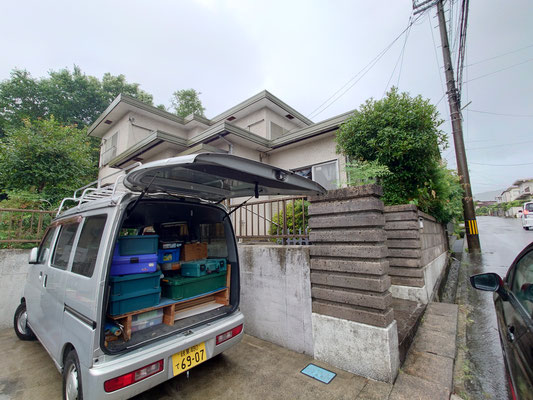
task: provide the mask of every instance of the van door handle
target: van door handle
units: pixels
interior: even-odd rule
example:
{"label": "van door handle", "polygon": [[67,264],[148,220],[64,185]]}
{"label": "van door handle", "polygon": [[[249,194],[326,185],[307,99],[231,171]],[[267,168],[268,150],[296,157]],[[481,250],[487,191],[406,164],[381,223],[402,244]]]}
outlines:
{"label": "van door handle", "polygon": [[514,332],[515,334],[515,330],[514,326],[510,325],[507,328],[507,335],[508,339],[510,342],[514,342],[515,338]]}
{"label": "van door handle", "polygon": [[45,274],[43,278],[43,287],[46,288],[47,280],[47,275]]}
{"label": "van door handle", "polygon": [[42,280],[43,274],[43,273],[41,270],[39,273],[39,280]]}

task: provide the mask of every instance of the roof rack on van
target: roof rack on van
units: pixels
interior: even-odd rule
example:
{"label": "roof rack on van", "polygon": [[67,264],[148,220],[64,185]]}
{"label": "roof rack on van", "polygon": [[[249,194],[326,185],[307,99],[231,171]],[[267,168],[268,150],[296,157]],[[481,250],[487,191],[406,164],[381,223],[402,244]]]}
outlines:
{"label": "roof rack on van", "polygon": [[[75,190],[73,196],[64,198],[61,203],[57,212],[56,217],[61,213],[66,202],[78,202],[78,209],[83,204],[88,202],[105,198],[112,198],[115,194],[126,192],[122,189],[119,189],[119,185],[124,179],[127,172],[143,164],[141,162],[137,162],[111,174],[103,177]],[[102,186],[102,181],[116,175],[118,175],[113,184]]]}

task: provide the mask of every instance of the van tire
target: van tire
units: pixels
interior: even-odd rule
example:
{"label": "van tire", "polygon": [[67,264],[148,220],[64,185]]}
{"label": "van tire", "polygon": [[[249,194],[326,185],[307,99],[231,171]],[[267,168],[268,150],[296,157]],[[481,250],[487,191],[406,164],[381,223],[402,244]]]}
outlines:
{"label": "van tire", "polygon": [[35,340],[36,338],[30,327],[28,326],[27,321],[27,315],[26,306],[24,302],[17,307],[14,316],[14,329],[17,336],[20,340],[30,341],[31,340]]}
{"label": "van tire", "polygon": [[81,377],[81,373],[79,361],[77,354],[75,350],[71,350],[66,357],[63,369],[62,378],[63,383],[62,388],[63,396],[63,400],[83,400],[83,394]]}

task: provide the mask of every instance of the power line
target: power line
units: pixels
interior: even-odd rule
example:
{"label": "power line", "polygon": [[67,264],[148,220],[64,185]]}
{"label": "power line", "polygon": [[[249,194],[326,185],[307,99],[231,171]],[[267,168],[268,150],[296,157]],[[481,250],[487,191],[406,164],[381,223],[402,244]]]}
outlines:
{"label": "power line", "polygon": [[[382,97],[384,97],[386,93],[390,83],[392,79],[400,61],[400,59],[403,64],[403,57],[407,41],[412,25],[412,17],[410,17],[409,20],[407,27],[407,31],[405,35],[405,38],[403,46],[399,56],[396,62],[393,70],[385,88],[384,92]],[[398,77],[398,82],[397,86],[399,85],[399,81],[401,73],[401,63],[400,66],[400,71]]]}
{"label": "power line", "polygon": [[533,163],[529,163],[513,164],[488,164],[471,162],[471,164],[485,166],[505,167],[521,166],[528,165],[533,165]]}
{"label": "power line", "polygon": [[533,47],[533,45],[529,45],[512,51],[495,56],[485,59],[472,63],[467,65],[467,67],[473,66],[481,63],[495,59],[511,54],[516,53],[529,48]]}
{"label": "power line", "polygon": [[485,111],[477,110],[467,109],[468,112],[472,112],[479,113],[494,115],[502,116],[515,117],[533,117],[533,114],[516,114],[498,113]]}
{"label": "power line", "polygon": [[332,95],[312,112],[308,117],[309,118],[315,117],[320,114],[332,105],[346,93],[366,75],[372,68],[387,52],[402,35],[409,29],[411,25],[419,19],[423,14],[422,14],[416,19],[411,21],[407,28],[406,28],[387,46],[373,59],[362,69],[350,79],[340,88]]}
{"label": "power line", "polygon": [[517,66],[533,61],[533,58],[532,58],[519,63],[517,63],[512,65],[490,73],[473,78],[465,82],[466,83],[470,82],[483,78],[487,76],[492,75],[497,73],[514,67]]}
{"label": "power line", "polygon": [[433,43],[433,47],[436,61],[438,69],[438,74],[441,84],[441,88],[444,93],[445,91],[444,84],[442,78],[442,76],[440,72],[440,68],[441,68],[439,63],[437,51],[437,48],[433,33],[433,28],[431,24],[431,20],[428,12],[428,21],[430,28],[431,35]]}
{"label": "power line", "polygon": [[500,144],[488,146],[481,147],[475,148],[468,148],[466,149],[470,151],[473,150],[478,150],[492,148],[504,146],[518,145],[521,144],[533,143],[533,140],[530,140],[526,141],[510,143]]}

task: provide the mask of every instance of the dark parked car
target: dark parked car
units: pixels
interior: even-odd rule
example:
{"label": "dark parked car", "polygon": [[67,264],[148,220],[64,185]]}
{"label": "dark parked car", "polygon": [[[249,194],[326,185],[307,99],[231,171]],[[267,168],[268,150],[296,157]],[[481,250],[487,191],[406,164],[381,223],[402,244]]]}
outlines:
{"label": "dark parked car", "polygon": [[533,312],[533,241],[519,254],[512,264],[504,280],[496,273],[487,273],[475,275],[470,278],[472,286],[477,289],[496,292],[494,298],[500,337],[513,399],[533,399],[533,322],[532,318]]}

